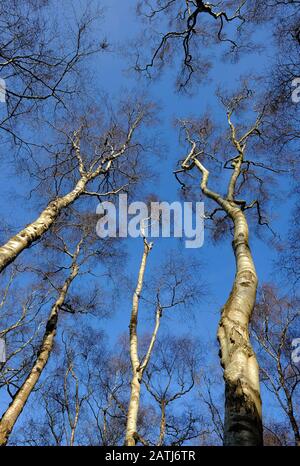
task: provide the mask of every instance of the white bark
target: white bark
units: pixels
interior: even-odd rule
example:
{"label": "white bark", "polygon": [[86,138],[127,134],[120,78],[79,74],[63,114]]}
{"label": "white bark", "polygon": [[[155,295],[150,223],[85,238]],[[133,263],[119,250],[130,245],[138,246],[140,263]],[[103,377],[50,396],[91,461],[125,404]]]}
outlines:
{"label": "white bark", "polygon": [[52,307],[48,318],[44,335],[37,358],[29,374],[24,382],[17,392],[8,408],[3,415],[0,421],[0,446],[5,446],[9,438],[9,436],[16,422],[24,408],[30,395],[37,383],[48,361],[50,355],[52,351],[57,328],[58,316],[59,311],[64,302],[70,286],[72,282],[78,273],[78,266],[75,260],[72,265],[71,272],[61,289],[58,298]]}
{"label": "white bark", "polygon": [[219,324],[218,337],[220,348],[221,365],[224,369],[225,391],[225,414],[224,441],[225,445],[245,446],[262,445],[261,400],[260,396],[259,371],[257,360],[249,339],[249,323],[255,304],[257,284],[257,277],[248,242],[248,227],[244,215],[239,209],[235,209],[233,216],[235,231],[233,245],[236,261],[236,275],[230,296],[222,311],[221,319]]}
{"label": "white bark", "polygon": [[74,189],[64,196],[51,201],[45,209],[41,213],[37,219],[7,241],[7,243],[0,247],[0,273],[12,262],[14,261],[23,250],[27,248],[33,243],[42,237],[42,236],[52,225],[62,210],[72,204],[84,191],[87,183],[87,177],[82,177],[77,183]]}
{"label": "white bark", "polygon": [[103,159],[97,155],[87,171],[84,166],[83,160],[80,153],[80,140],[78,135],[75,131],[75,139],[72,143],[78,160],[80,177],[75,186],[69,193],[50,202],[47,206],[41,213],[37,219],[7,241],[7,243],[0,247],[0,273],[11,263],[15,260],[22,251],[27,248],[33,243],[42,237],[43,234],[48,231],[62,210],[72,204],[77,198],[83,194],[89,194],[85,191],[87,184],[99,176],[108,173],[112,166],[114,161],[123,155],[129,146],[135,130],[139,125],[143,117],[143,111],[137,117],[128,130],[125,141],[117,150],[112,147],[111,152],[108,156]]}
{"label": "white bark", "polygon": [[140,267],[137,284],[133,297],[133,301],[130,324],[130,354],[132,370],[132,374],[130,398],[127,416],[127,420],[125,440],[125,446],[135,446],[139,437],[137,431],[137,424],[140,401],[140,393],[143,374],[150,360],[160,323],[161,313],[159,305],[156,310],[156,320],[150,343],[145,357],[141,363],[138,354],[138,341],[137,330],[138,318],[139,302],[143,284],[147,260],[148,255],[152,247],[151,243],[149,244],[144,238],[144,250]]}
{"label": "white bark", "polygon": [[249,245],[249,234],[247,220],[242,210],[239,206],[240,202],[235,200],[235,193],[236,183],[241,172],[246,141],[256,130],[260,122],[260,116],[254,125],[241,139],[237,138],[236,130],[231,120],[232,111],[228,111],[227,115],[231,133],[231,141],[237,152],[237,156],[233,158],[231,163],[233,171],[228,186],[227,196],[223,197],[219,194],[209,189],[207,185],[209,176],[209,172],[197,158],[196,143],[190,139],[188,131],[187,132],[188,139],[191,144],[191,150],[182,164],[183,170],[190,170],[195,165],[201,173],[201,189],[204,195],[213,200],[224,210],[232,221],[234,228],[234,237],[233,246],[236,262],[236,274],[230,296],[222,311],[218,332],[221,364],[224,369],[225,391],[225,410],[224,445],[247,446],[262,445],[262,409],[261,405],[258,363],[249,339],[249,325],[256,299],[257,277]]}
{"label": "white bark", "polygon": [[126,446],[133,446],[136,444],[137,422],[140,397],[140,387],[142,374],[139,370],[140,364],[138,353],[138,342],[137,331],[138,315],[139,301],[143,285],[144,276],[148,255],[151,249],[146,241],[144,239],[144,249],[138,277],[137,285],[133,297],[132,309],[130,323],[130,354],[132,370],[132,374],[130,400],[128,409],[125,442]]}

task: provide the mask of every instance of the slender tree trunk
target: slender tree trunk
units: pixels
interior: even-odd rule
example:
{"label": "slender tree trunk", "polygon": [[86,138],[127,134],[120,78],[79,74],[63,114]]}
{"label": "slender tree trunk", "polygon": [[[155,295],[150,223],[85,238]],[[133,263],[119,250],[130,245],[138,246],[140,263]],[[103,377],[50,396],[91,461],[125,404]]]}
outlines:
{"label": "slender tree trunk", "polygon": [[257,127],[259,119],[254,127],[238,140],[235,128],[231,121],[232,112],[228,112],[228,120],[231,130],[231,140],[239,155],[230,160],[233,171],[228,186],[226,198],[208,188],[209,172],[197,158],[195,141],[190,140],[192,147],[190,152],[182,165],[183,170],[189,170],[195,165],[202,174],[201,187],[203,194],[217,203],[232,220],[234,227],[234,235],[233,246],[236,262],[236,273],[231,293],[222,311],[218,331],[221,365],[224,369],[225,395],[224,446],[254,446],[263,444],[262,409],[260,394],[259,368],[255,354],[250,342],[249,331],[249,325],[255,304],[258,281],[249,245],[249,234],[247,221],[243,211],[239,206],[242,202],[235,200],[236,182],[241,173],[241,169],[244,158],[245,142]]}
{"label": "slender tree trunk", "polygon": [[43,234],[48,231],[62,210],[71,204],[84,192],[88,179],[87,177],[83,176],[77,183],[74,189],[64,196],[51,201],[45,209],[41,213],[37,219],[7,241],[7,243],[0,247],[0,273],[12,262],[14,261],[23,250],[27,248],[33,243],[43,236]]}
{"label": "slender tree trunk", "polygon": [[288,414],[290,421],[294,434],[295,446],[296,446],[300,447],[300,434],[298,424],[294,415],[294,411],[293,404],[291,398],[290,398],[288,402]]}
{"label": "slender tree trunk", "polygon": [[[289,418],[291,426],[293,430],[295,443],[295,446],[300,446],[300,434],[298,424],[294,414],[294,406],[292,396],[285,382],[284,372],[281,364],[280,357],[279,355],[277,363],[277,369],[279,374],[280,380],[281,385],[284,391],[287,403],[287,414]],[[278,395],[277,399],[278,397],[279,399],[279,393]]]}
{"label": "slender tree trunk", "polygon": [[161,402],[161,413],[160,430],[159,439],[157,445],[158,446],[162,446],[164,441],[166,428],[166,403],[165,399],[162,399]]}
{"label": "slender tree trunk", "polygon": [[71,433],[70,442],[70,446],[74,446],[75,439],[75,435],[78,422],[79,416],[79,411],[76,411],[74,422],[74,423],[71,427]]}
{"label": "slender tree trunk", "polygon": [[138,340],[137,333],[138,313],[139,301],[143,285],[144,276],[148,255],[152,247],[144,239],[144,249],[138,277],[137,285],[133,297],[132,309],[130,323],[130,354],[132,370],[131,391],[128,411],[125,441],[125,445],[130,446],[135,446],[136,442],[137,424],[140,396],[140,387],[142,374],[139,370],[140,368],[140,363],[138,353]]}
{"label": "slender tree trunk", "polygon": [[218,338],[220,345],[220,352],[221,364],[224,369],[225,389],[225,411],[224,444],[229,445],[253,446],[262,444],[261,398],[260,399],[259,370],[257,360],[249,339],[249,324],[255,303],[257,286],[257,277],[248,242],[248,226],[244,214],[238,207],[231,211],[231,217],[234,223],[234,236],[233,245],[236,261],[236,274],[231,293],[228,300],[223,309],[218,331]]}
{"label": "slender tree trunk", "polygon": [[[139,362],[139,364],[133,368],[133,374],[131,382],[131,386],[130,399],[127,417],[126,437],[125,441],[125,445],[130,446],[135,446],[138,439],[142,440],[141,439],[137,432],[137,421],[140,402],[140,394],[141,384],[143,377],[144,372],[149,362],[153,350],[160,324],[160,320],[162,315],[162,309],[158,306],[156,310],[156,320],[155,325],[147,352],[145,357],[142,363]],[[137,339],[136,344],[137,346]]]}
{"label": "slender tree trunk", "polygon": [[294,414],[290,414],[292,415],[289,415],[290,420],[293,430],[294,434],[295,446],[296,446],[300,447],[300,435],[298,425],[294,416]]}
{"label": "slender tree trunk", "polygon": [[132,370],[132,374],[130,398],[127,416],[127,421],[125,439],[125,446],[135,446],[139,436],[137,432],[137,422],[139,409],[141,384],[144,372],[149,362],[156,339],[162,313],[161,306],[157,304],[155,325],[147,352],[142,362],[140,362],[138,354],[138,344],[137,329],[139,302],[144,280],[144,275],[148,256],[152,248],[152,243],[148,243],[144,237],[144,249],[136,288],[133,297],[133,302],[130,323],[130,354]]}
{"label": "slender tree trunk", "polygon": [[48,361],[50,355],[52,351],[57,328],[58,314],[61,307],[64,303],[70,285],[78,273],[78,265],[74,261],[71,269],[71,273],[64,283],[57,299],[52,307],[48,318],[44,335],[37,358],[29,374],[24,382],[15,395],[7,410],[3,415],[0,421],[0,446],[6,446],[10,434],[30,395],[37,383]]}

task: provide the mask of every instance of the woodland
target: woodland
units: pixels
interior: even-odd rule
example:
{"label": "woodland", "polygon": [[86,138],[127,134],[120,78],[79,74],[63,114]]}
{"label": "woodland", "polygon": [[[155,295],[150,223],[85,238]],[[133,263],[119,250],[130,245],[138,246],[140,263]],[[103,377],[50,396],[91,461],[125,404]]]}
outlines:
{"label": "woodland", "polygon": [[[300,0],[223,0],[212,3],[198,0],[5,0],[0,2],[0,177],[1,181],[0,274],[0,446],[300,446],[300,222],[297,211],[300,206]],[[204,242],[200,247],[186,248],[185,239],[170,235],[151,237],[146,227],[155,221],[163,228],[162,216],[143,218],[136,237],[115,234],[100,239],[97,226],[105,222],[105,202],[117,203],[125,193],[129,203],[203,203]]]}

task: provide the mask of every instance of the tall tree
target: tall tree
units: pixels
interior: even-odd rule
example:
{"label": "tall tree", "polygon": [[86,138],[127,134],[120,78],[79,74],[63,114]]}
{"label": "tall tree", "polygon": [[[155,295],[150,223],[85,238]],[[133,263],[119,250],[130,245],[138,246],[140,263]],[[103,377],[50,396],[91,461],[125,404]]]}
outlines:
{"label": "tall tree", "polygon": [[259,114],[254,124],[247,129],[242,125],[241,129],[236,127],[232,120],[233,115],[249,96],[248,92],[244,91],[232,98],[224,101],[227,107],[227,118],[230,131],[229,138],[232,148],[237,154],[225,161],[224,167],[232,170],[226,189],[226,195],[214,191],[208,187],[209,172],[205,162],[212,163],[215,170],[217,160],[207,145],[207,136],[214,131],[202,122],[193,123],[183,122],[183,126],[190,149],[178,172],[190,173],[191,169],[197,169],[201,177],[201,189],[204,196],[218,205],[211,215],[225,214],[225,219],[233,228],[233,247],[236,263],[236,273],[231,293],[222,311],[218,332],[221,364],[224,369],[225,389],[225,412],[224,445],[260,445],[262,441],[262,414],[259,379],[259,369],[256,357],[249,338],[249,326],[255,303],[258,280],[249,243],[249,229],[245,211],[254,207],[257,208],[259,223],[263,223],[258,198],[248,203],[238,197],[247,181],[247,169],[253,162],[246,159],[246,148],[252,137],[259,134],[259,128],[263,115]]}
{"label": "tall tree", "polygon": [[[136,160],[136,153],[139,149],[138,144],[133,139],[134,134],[148,113],[148,109],[136,102],[134,107],[122,106],[126,117],[124,122],[110,121],[110,125],[104,134],[88,135],[89,127],[84,119],[82,126],[77,130],[67,133],[67,145],[58,157],[55,153],[55,167],[54,171],[58,177],[54,181],[61,189],[61,184],[66,176],[72,173],[73,177],[69,178],[68,191],[62,195],[57,194],[42,211],[36,220],[31,223],[8,240],[5,244],[0,247],[0,273],[18,257],[21,252],[43,236],[51,227],[62,211],[72,204],[82,195],[96,196],[99,200],[104,195],[110,195],[120,192],[125,186],[108,184],[112,188],[105,192],[110,171],[115,169],[118,174],[119,159],[132,155],[134,164]],[[121,168],[121,172],[128,182],[133,179],[132,175]],[[86,153],[80,145],[89,144],[93,153]],[[89,187],[93,182],[97,183],[96,191],[89,191]],[[119,181],[115,173],[113,178]]]}
{"label": "tall tree", "polygon": [[[193,283],[193,278],[186,264],[178,259],[178,263],[173,260],[166,262],[163,267],[164,272],[160,274],[159,278],[152,281],[156,284],[154,293],[156,297],[153,303],[155,310],[155,325],[151,335],[149,344],[144,357],[140,358],[139,354],[138,339],[138,327],[139,307],[144,281],[144,276],[146,268],[148,256],[152,248],[152,243],[149,243],[145,236],[143,235],[144,248],[136,288],[133,295],[131,316],[129,328],[130,330],[130,355],[132,371],[131,390],[127,418],[127,422],[125,444],[129,446],[134,446],[137,442],[142,440],[137,431],[137,423],[140,401],[141,386],[145,372],[152,356],[162,316],[167,309],[169,311],[175,308],[186,306],[194,301],[200,293],[200,289],[195,287]],[[189,283],[187,287],[185,280]]]}
{"label": "tall tree", "polygon": [[274,396],[284,415],[290,423],[290,427],[294,438],[294,444],[300,446],[299,404],[300,386],[300,372],[297,360],[293,360],[293,348],[292,343],[294,339],[298,338],[300,327],[300,322],[299,299],[292,299],[286,296],[279,296],[275,286],[265,284],[261,287],[251,326],[253,334],[258,346],[258,354],[263,382],[269,391]]}
{"label": "tall tree", "polygon": [[[39,270],[40,275],[50,284],[56,295],[53,303],[50,307],[49,314],[44,325],[44,331],[36,352],[33,356],[31,364],[27,364],[27,372],[19,382],[19,386],[12,396],[12,400],[9,406],[3,414],[0,421],[0,444],[5,445],[14,426],[25,406],[31,394],[35,388],[44,370],[53,351],[60,315],[65,312],[73,314],[84,312],[91,312],[97,307],[99,312],[102,308],[97,301],[95,294],[90,294],[86,300],[84,294],[78,295],[70,293],[73,282],[80,272],[82,277],[84,272],[83,268],[96,256],[101,256],[101,248],[94,245],[99,241],[89,222],[89,217],[80,216],[72,222],[65,222],[60,225],[56,225],[55,231],[48,238],[48,243],[44,245],[51,250],[55,258],[55,252],[64,257],[60,267],[56,261],[51,270]],[[66,377],[72,376],[76,382],[76,377],[72,372],[72,360],[67,368]],[[10,326],[8,330],[18,330],[14,326]]]}
{"label": "tall tree", "polygon": [[135,67],[137,71],[145,72],[148,77],[155,75],[155,70],[160,71],[164,66],[174,62],[179,55],[177,79],[176,85],[179,90],[185,90],[193,81],[202,82],[212,65],[211,55],[208,51],[216,44],[228,46],[223,50],[236,57],[240,50],[251,50],[251,42],[242,41],[241,31],[245,22],[244,11],[247,0],[221,1],[216,5],[200,0],[172,0],[168,1],[162,0],[151,0],[146,2],[138,1],[137,12],[147,24],[147,29],[141,40],[143,47],[138,50]]}

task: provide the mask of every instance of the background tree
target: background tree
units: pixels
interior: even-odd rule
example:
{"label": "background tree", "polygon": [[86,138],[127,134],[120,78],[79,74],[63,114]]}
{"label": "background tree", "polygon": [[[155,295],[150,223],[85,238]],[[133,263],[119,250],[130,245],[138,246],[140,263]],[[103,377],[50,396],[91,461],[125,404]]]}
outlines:
{"label": "background tree", "polygon": [[100,41],[93,39],[93,28],[100,25],[99,19],[103,16],[101,9],[92,4],[76,14],[70,3],[65,4],[66,12],[65,21],[69,26],[67,35],[63,22],[57,19],[54,14],[58,5],[56,1],[50,0],[16,0],[12,2],[6,1],[1,2],[1,11],[0,72],[5,84],[6,113],[1,115],[0,127],[2,131],[2,137],[10,134],[17,145],[27,144],[29,133],[24,129],[25,123],[29,124],[29,116],[37,116],[37,112],[45,110],[55,112],[59,109],[65,110],[70,102],[70,98],[74,99],[82,91],[83,82],[80,78],[81,62],[93,54],[106,49],[108,44],[103,37]]}
{"label": "background tree", "polygon": [[[135,69],[139,71],[146,72],[149,77],[157,70],[161,70],[165,64],[176,62],[178,66],[177,81],[177,89],[184,90],[194,77],[197,83],[202,82],[212,65],[211,54],[211,47],[217,43],[221,44],[225,43],[229,47],[229,52],[235,55],[242,49],[250,50],[250,44],[237,43],[241,40],[240,31],[245,21],[243,14],[246,1],[222,1],[215,5],[199,0],[166,1],[162,0],[152,0],[145,2],[138,2],[137,12],[144,20],[147,26],[146,33],[141,41],[143,46],[137,52]],[[232,33],[231,22],[237,33]],[[174,59],[179,56],[179,63]],[[158,28],[164,32],[157,33]]]}
{"label": "background tree", "polygon": [[[100,311],[101,307],[97,299],[97,293],[92,293],[84,302],[84,295],[68,297],[73,282],[86,262],[92,259],[94,255],[99,255],[99,251],[92,246],[99,240],[87,222],[88,218],[80,215],[77,219],[78,224],[74,223],[56,225],[56,229],[48,239],[47,248],[57,251],[67,258],[67,262],[57,269],[57,263],[53,264],[52,270],[42,271],[43,279],[48,281],[50,285],[55,291],[56,296],[50,307],[49,314],[43,327],[44,332],[38,346],[23,380],[19,380],[19,385],[16,391],[12,395],[12,401],[3,414],[0,422],[1,430],[1,444],[5,445],[16,422],[43,372],[53,350],[59,317],[62,312],[67,312],[73,314],[77,312],[91,312],[96,309]],[[78,380],[70,360],[67,366],[65,374],[65,391],[67,391],[68,380],[71,376],[77,388]],[[7,330],[18,332],[18,325],[13,324]],[[71,424],[71,414],[68,415],[70,425],[74,431],[71,435],[71,440],[75,433],[75,426]],[[5,377],[5,382],[11,386],[12,382]],[[34,316],[35,318],[40,309],[38,308]],[[68,247],[68,239],[72,245]],[[23,311],[21,322],[24,315]],[[44,298],[44,306],[46,298]]]}
{"label": "background tree", "polygon": [[[298,410],[299,402],[299,393],[300,373],[299,364],[293,360],[293,350],[292,341],[299,336],[299,303],[297,299],[292,299],[288,297],[278,295],[278,292],[274,286],[265,284],[261,287],[258,301],[255,307],[254,316],[252,322],[252,332],[258,346],[258,355],[260,364],[261,380],[278,403],[278,407],[282,410],[285,419],[290,423],[290,427],[289,431],[293,432],[294,444],[299,446],[299,414]],[[286,437],[286,434],[281,436],[280,431],[276,434],[278,438]]]}
{"label": "background tree", "polygon": [[[138,276],[137,285],[133,295],[132,309],[129,328],[130,328],[130,355],[132,370],[131,390],[127,418],[127,423],[125,444],[129,446],[134,446],[139,440],[144,442],[137,431],[137,422],[139,409],[141,385],[143,381],[143,377],[155,349],[155,345],[162,317],[166,311],[170,312],[171,309],[185,307],[194,302],[199,298],[200,289],[193,282],[193,278],[189,270],[189,267],[180,260],[176,260],[169,259],[162,267],[163,271],[158,278],[154,279],[151,287],[154,288],[154,302],[150,301],[155,311],[155,325],[150,337],[149,344],[144,357],[140,358],[139,354],[137,324],[138,324],[139,308],[140,301],[143,297],[142,292],[148,256],[152,248],[152,244],[143,235],[144,249]],[[161,443],[165,434],[161,433]]]}
{"label": "background tree", "polygon": [[150,444],[158,446],[170,445],[173,446],[180,446],[196,439],[206,434],[204,426],[203,417],[199,409],[193,402],[191,395],[197,384],[201,384],[201,376],[200,369],[201,365],[200,356],[199,343],[188,337],[178,337],[168,334],[158,341],[157,346],[148,367],[145,372],[144,385],[156,404],[158,411],[158,421],[154,432],[151,437]]}

